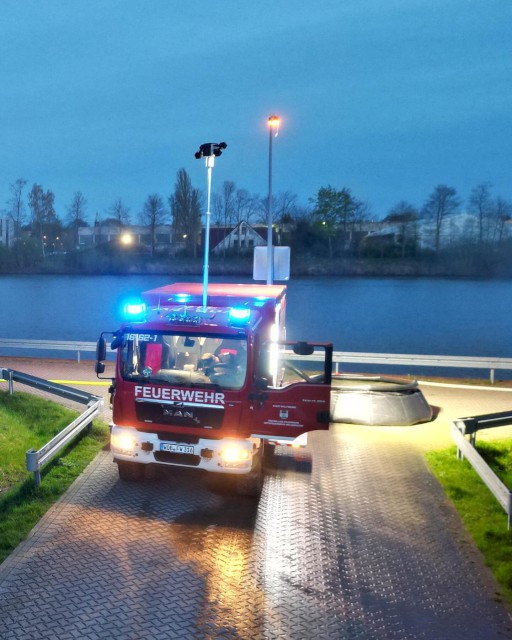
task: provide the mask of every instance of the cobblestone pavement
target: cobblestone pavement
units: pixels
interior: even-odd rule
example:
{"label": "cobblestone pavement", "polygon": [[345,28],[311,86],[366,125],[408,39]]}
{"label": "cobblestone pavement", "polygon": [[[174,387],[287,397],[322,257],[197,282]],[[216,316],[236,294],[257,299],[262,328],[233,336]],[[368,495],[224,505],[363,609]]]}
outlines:
{"label": "cobblestone pavement", "polygon": [[488,640],[512,638],[512,624],[493,580],[442,491],[422,460],[425,447],[449,445],[448,422],[455,417],[510,409],[512,393],[425,387],[424,394],[440,410],[434,422],[413,427],[387,428],[334,424],[329,432],[310,436],[312,468],[285,457],[267,475],[260,502],[235,496],[190,471],[170,470],[152,482],[133,484],[120,482],[109,452],[102,452],[19,548],[0,567],[0,636],[1,640],[80,639],[88,640],[203,639],[291,640],[376,639]]}

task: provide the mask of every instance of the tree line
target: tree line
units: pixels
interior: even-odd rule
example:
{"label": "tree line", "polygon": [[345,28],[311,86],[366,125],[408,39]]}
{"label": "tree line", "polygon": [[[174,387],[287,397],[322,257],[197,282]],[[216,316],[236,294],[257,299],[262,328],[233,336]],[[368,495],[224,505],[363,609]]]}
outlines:
{"label": "tree line", "polygon": [[[354,196],[349,188],[321,187],[305,206],[300,205],[296,195],[289,191],[276,194],[273,199],[274,242],[290,245],[294,254],[333,258],[347,257],[412,258],[429,253],[439,257],[445,250],[461,246],[481,249],[508,241],[512,215],[512,203],[493,194],[491,184],[485,182],[473,187],[465,203],[454,188],[446,185],[436,186],[420,208],[402,199],[383,218],[375,222],[369,204]],[[81,191],[76,191],[62,216],[55,211],[55,193],[35,182],[29,190],[26,179],[20,178],[9,185],[10,196],[2,215],[11,221],[14,239],[7,247],[2,247],[1,260],[22,268],[33,266],[51,255],[76,252],[79,248],[78,229],[91,224],[125,228],[138,223],[148,228],[151,255],[155,256],[157,231],[160,225],[171,225],[173,240],[187,256],[197,257],[200,251],[205,195],[201,189],[194,187],[185,168],[177,172],[173,192],[166,198],[157,193],[149,194],[138,212],[133,215],[120,196],[102,214],[96,213],[92,224],[88,222],[87,199]],[[225,181],[212,197],[212,224],[225,227],[233,227],[242,221],[267,224],[268,197],[251,194],[231,181]],[[464,224],[454,225],[454,215],[465,211]]]}
{"label": "tree line", "polygon": [[[493,197],[491,185],[486,182],[473,187],[464,209],[460,208],[464,203],[455,188],[442,184],[435,187],[422,206],[418,207],[406,201],[399,201],[377,225],[371,225],[371,212],[368,205],[354,197],[348,188],[337,190],[331,187],[322,187],[313,201],[310,215],[313,225],[325,234],[330,257],[347,253],[399,257],[412,256],[423,250],[439,255],[442,249],[449,249],[461,245],[482,247],[499,243],[507,239],[512,217],[512,204],[501,197]],[[454,218],[459,212],[465,214],[457,225]]]}

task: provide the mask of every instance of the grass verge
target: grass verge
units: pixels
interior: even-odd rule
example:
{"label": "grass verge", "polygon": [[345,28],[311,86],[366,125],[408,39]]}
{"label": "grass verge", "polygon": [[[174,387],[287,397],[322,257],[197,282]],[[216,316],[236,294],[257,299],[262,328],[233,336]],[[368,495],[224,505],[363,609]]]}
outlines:
{"label": "grass verge", "polygon": [[100,421],[94,421],[92,428],[87,430],[42,469],[42,485],[36,488],[32,475],[25,468],[25,452],[31,448],[38,449],[75,418],[78,414],[70,409],[27,393],[17,392],[11,396],[4,392],[0,394],[0,561],[1,563],[28,534],[46,512],[60,497],[108,441],[108,426]]}
{"label": "grass verge", "polygon": [[[498,582],[508,603],[512,606],[512,530],[507,530],[507,516],[501,506],[473,469],[467,460],[459,461],[456,456],[456,446],[447,450],[438,452],[431,452],[426,455],[428,464],[441,483],[448,497],[452,500],[464,523]],[[482,456],[507,487],[512,488],[512,439],[491,442],[477,441],[477,449]]]}

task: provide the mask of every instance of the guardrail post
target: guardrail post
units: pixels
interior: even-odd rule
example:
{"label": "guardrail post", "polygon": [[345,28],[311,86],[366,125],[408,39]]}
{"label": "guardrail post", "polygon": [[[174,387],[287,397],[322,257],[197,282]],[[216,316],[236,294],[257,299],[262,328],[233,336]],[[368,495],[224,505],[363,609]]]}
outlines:
{"label": "guardrail post", "polygon": [[8,383],[9,395],[13,395],[14,391],[13,372],[12,370],[9,370],[8,375]]}
{"label": "guardrail post", "polygon": [[89,430],[95,417],[99,414],[103,401],[101,397],[24,373],[10,369],[1,368],[0,373],[0,378],[9,381],[9,390],[12,395],[14,380],[28,386],[48,392],[78,403],[87,405],[87,409],[37,451],[32,448],[26,452],[26,467],[29,472],[33,472],[36,486],[41,485],[41,469],[51,458],[68,444],[80,433],[85,429]]}
{"label": "guardrail post", "polygon": [[490,371],[490,383],[493,384],[494,384],[495,378],[495,371],[496,370],[492,369]]}
{"label": "guardrail post", "polygon": [[32,448],[26,452],[26,467],[28,471],[34,473],[34,478],[36,486],[40,486],[41,482],[41,477],[38,452]]}
{"label": "guardrail post", "polygon": [[[495,497],[507,514],[507,530],[512,526],[512,493],[475,448],[475,439],[476,433],[479,429],[492,428],[512,424],[512,415],[509,411],[504,413],[487,414],[463,419],[452,422],[451,435],[457,446],[457,456],[459,460],[466,458],[478,475]],[[469,441],[465,438],[469,435]]]}

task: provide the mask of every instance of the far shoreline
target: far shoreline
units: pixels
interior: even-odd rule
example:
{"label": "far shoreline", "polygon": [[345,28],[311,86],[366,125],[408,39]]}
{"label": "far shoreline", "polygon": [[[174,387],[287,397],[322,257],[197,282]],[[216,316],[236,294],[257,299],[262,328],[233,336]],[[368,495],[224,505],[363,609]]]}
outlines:
{"label": "far shoreline", "polygon": [[[490,280],[494,279],[507,280],[512,278],[512,267],[497,261],[484,265],[477,261],[462,263],[448,257],[441,259],[381,259],[339,258],[331,260],[317,257],[305,257],[291,261],[291,278],[296,277],[397,278],[412,279],[416,278]],[[64,276],[97,276],[101,275],[116,276],[129,275],[196,276],[203,276],[203,258],[153,258],[143,255],[134,255],[96,256],[75,254],[70,256],[58,256],[58,260],[48,260],[28,268],[10,268],[0,271],[0,276],[32,276],[41,275]],[[251,279],[253,271],[252,257],[229,256],[223,259],[214,256],[209,262],[209,276],[238,276]]]}

